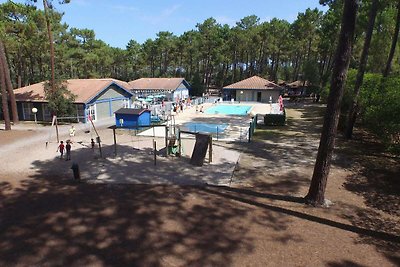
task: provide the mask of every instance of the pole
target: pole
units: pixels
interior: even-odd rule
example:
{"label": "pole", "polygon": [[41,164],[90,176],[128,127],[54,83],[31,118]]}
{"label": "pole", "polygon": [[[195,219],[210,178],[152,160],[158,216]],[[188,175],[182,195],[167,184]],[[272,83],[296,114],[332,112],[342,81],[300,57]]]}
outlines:
{"label": "pole", "polygon": [[209,152],[209,163],[213,162],[212,161],[212,135],[210,135],[209,138],[209,150],[208,148]]}
{"label": "pole", "polygon": [[56,116],[55,121],[56,135],[57,139],[57,143],[59,143],[59,137],[58,124],[58,120]]}
{"label": "pole", "polygon": [[168,126],[165,126],[165,141],[166,153],[166,157],[168,157],[168,152],[169,154],[168,149]]}
{"label": "pole", "polygon": [[181,156],[182,149],[181,146],[182,148],[181,135],[180,128],[178,128],[178,155]]}
{"label": "pole", "polygon": [[156,146],[156,140],[153,139],[153,144],[154,158],[154,164],[156,167],[156,151],[157,153]]}
{"label": "pole", "polygon": [[97,139],[96,137],[99,147],[100,156],[102,159],[103,155],[102,154],[101,141],[99,136],[97,136]]}
{"label": "pole", "polygon": [[252,130],[252,122],[250,122],[249,130],[248,139],[249,144],[251,142],[252,134],[253,133]]}
{"label": "pole", "polygon": [[115,157],[117,154],[117,150],[116,135],[116,130],[117,129],[113,128],[113,132],[114,142],[114,151]]}
{"label": "pole", "polygon": [[95,126],[93,122],[93,120],[90,120],[94,130],[95,130],[95,132],[97,136],[97,140],[99,147],[100,156],[102,159],[103,155],[102,156],[101,142],[100,137]]}

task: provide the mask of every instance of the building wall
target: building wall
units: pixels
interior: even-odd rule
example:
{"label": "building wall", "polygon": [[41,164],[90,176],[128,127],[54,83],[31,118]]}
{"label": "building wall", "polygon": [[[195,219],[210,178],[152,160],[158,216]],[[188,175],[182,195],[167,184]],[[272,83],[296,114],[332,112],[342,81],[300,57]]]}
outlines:
{"label": "building wall", "polygon": [[[131,96],[117,86],[115,85],[111,85],[100,94],[88,103],[90,105],[95,105],[96,113],[95,120],[107,118],[114,116],[114,112],[123,107],[130,107],[131,100]],[[88,110],[85,112],[88,113]]]}
{"label": "building wall", "polygon": [[270,96],[272,96],[272,102],[274,103],[278,102],[279,94],[280,96],[280,91],[278,90],[269,90],[265,92],[262,92],[262,98],[261,102],[268,103],[269,103],[270,99]]}
{"label": "building wall", "polygon": [[140,115],[138,119],[138,124],[141,126],[146,126],[151,124],[151,115],[150,111],[146,111],[141,114]]}
{"label": "building wall", "polygon": [[[36,117],[37,121],[48,121],[48,122],[52,120],[52,114],[50,114],[50,112],[51,111],[45,110],[48,104],[47,102],[33,102],[17,101],[17,108],[19,119],[22,121],[34,121],[35,117],[31,110],[33,107],[37,108],[38,112],[36,113]],[[74,113],[69,115],[68,117],[77,117],[77,121],[83,121],[85,120],[81,117],[84,117],[84,104],[78,103],[76,103],[75,105],[74,103],[75,109]]]}
{"label": "building wall", "polygon": [[189,97],[189,90],[185,87],[183,88],[178,88],[178,89],[174,91],[173,96],[173,100],[180,99],[184,99]]}
{"label": "building wall", "polygon": [[[133,128],[139,126],[147,126],[151,124],[151,120],[150,111],[146,111],[139,115],[127,114],[116,114],[116,127]],[[121,123],[120,119],[123,119],[123,123],[121,126]]]}
{"label": "building wall", "polygon": [[108,101],[104,102],[100,102],[96,103],[96,120],[102,119],[106,118],[111,117],[110,114],[110,102]]}
{"label": "building wall", "polygon": [[236,90],[236,95],[234,94],[231,95],[235,95],[235,101],[250,101],[257,102],[257,98],[258,92],[261,92],[261,102],[265,103],[269,103],[270,97],[271,95],[272,99],[272,102],[276,103],[278,100],[280,92],[280,90]]}
{"label": "building wall", "polygon": [[127,97],[126,93],[121,89],[115,85],[110,85],[107,90],[106,90],[100,94],[96,97],[96,100],[105,100],[115,98]]}
{"label": "building wall", "polygon": [[[119,127],[132,128],[137,126],[138,124],[138,115],[124,114],[116,114],[116,126]],[[123,123],[121,125],[121,119],[123,119]]]}

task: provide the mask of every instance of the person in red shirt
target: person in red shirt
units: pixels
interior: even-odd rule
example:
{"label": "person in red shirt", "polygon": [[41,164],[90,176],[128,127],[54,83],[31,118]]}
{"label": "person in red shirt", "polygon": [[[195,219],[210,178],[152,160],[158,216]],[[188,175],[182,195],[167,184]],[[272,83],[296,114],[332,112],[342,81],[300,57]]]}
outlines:
{"label": "person in red shirt", "polygon": [[60,159],[62,159],[64,152],[64,146],[63,141],[60,141],[60,143],[58,147],[56,152],[58,152],[59,150],[60,154]]}

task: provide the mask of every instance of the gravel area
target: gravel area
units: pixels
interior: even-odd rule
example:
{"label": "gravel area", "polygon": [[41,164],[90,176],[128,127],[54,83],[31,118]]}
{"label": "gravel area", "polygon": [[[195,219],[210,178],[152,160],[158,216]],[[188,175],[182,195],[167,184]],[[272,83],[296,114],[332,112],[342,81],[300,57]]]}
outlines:
{"label": "gravel area", "polygon": [[[193,140],[186,140],[186,157],[164,159],[161,151],[159,165],[153,165],[151,152],[152,139],[136,139],[128,134],[118,134],[117,157],[113,156],[112,130],[101,129],[105,159],[99,159],[98,149],[90,149],[90,138],[94,136],[78,129],[73,145],[72,161],[61,161],[56,151],[57,144],[53,141],[46,146],[49,134],[48,127],[19,126],[11,132],[0,131],[0,266],[331,266],[400,266],[400,219],[398,213],[388,212],[395,208],[399,198],[398,192],[380,192],[370,179],[370,173],[361,171],[365,158],[359,153],[359,159],[347,152],[344,144],[339,140],[328,184],[327,197],[335,204],[329,208],[312,208],[303,204],[302,199],[307,191],[318,144],[322,106],[311,104],[298,104],[287,109],[288,119],[287,127],[257,129],[256,140],[251,143],[215,143],[215,167],[207,163],[203,169],[216,172],[207,178],[206,172],[193,178],[187,160]],[[384,171],[375,166],[374,178],[379,174],[382,181],[386,176],[395,177],[400,159],[392,158]],[[189,185],[181,180],[226,180],[217,176],[222,172],[233,173],[227,183]],[[103,183],[73,182],[70,166],[73,160],[80,163],[83,180],[103,181]],[[377,205],[377,201],[370,201],[369,196],[388,196],[390,206]],[[68,126],[64,126],[61,138],[67,139]],[[128,174],[131,181],[115,182]],[[145,181],[158,181],[153,184],[143,184],[138,179]],[[147,165],[136,164],[141,161],[148,161]],[[225,158],[232,158],[228,165]],[[156,138],[158,145],[163,141]]]}

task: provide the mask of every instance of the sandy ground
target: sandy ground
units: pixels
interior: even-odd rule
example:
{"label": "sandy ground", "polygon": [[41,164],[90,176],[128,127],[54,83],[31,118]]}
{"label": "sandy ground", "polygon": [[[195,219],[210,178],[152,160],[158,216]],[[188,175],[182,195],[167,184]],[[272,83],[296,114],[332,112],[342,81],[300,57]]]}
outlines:
{"label": "sandy ground", "polygon": [[[400,266],[400,215],[397,211],[399,200],[398,190],[391,191],[382,185],[384,181],[398,187],[397,168],[399,159],[384,155],[374,148],[373,152],[378,155],[373,161],[385,157],[386,168],[382,170],[380,163],[372,170],[364,171],[366,160],[362,153],[363,146],[355,148],[359,141],[349,144],[339,142],[327,189],[327,197],[335,203],[330,209],[314,208],[303,205],[301,197],[306,194],[312,172],[321,124],[319,113],[321,106],[300,104],[287,109],[289,123],[285,127],[260,129],[256,135],[257,140],[249,144],[242,142],[216,144],[215,158],[217,169],[229,172],[223,163],[226,151],[240,156],[229,186],[204,185],[200,186],[183,186],[180,179],[187,179],[192,173],[180,172],[188,167],[186,158],[161,158],[155,168],[150,159],[154,156],[144,147],[150,148],[153,140],[135,139],[129,135],[118,134],[117,157],[113,156],[111,130],[101,130],[106,159],[99,159],[98,150],[89,149],[90,134],[78,133],[74,141],[72,158],[79,162],[84,180],[102,180],[106,184],[78,183],[72,180],[71,162],[58,159],[54,142],[44,146],[49,134],[47,127],[19,126],[11,132],[0,131],[0,266],[250,266]],[[128,183],[114,184],[117,177],[124,177],[128,172],[133,179]],[[158,181],[158,185],[137,185],[137,178]],[[68,128],[64,126],[61,138],[65,138]],[[141,160],[150,162],[146,165],[136,164]],[[157,144],[162,144],[162,140],[156,138]],[[191,147],[190,139],[185,147]]]}

